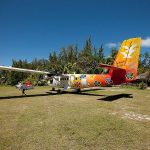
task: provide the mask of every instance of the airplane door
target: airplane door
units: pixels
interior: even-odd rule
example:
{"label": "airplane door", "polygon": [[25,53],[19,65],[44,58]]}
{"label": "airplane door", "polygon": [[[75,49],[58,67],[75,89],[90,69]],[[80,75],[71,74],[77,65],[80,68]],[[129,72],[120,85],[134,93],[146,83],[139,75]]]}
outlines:
{"label": "airplane door", "polygon": [[72,86],[74,84],[75,80],[75,75],[71,75],[70,78],[70,85]]}
{"label": "airplane door", "polygon": [[86,78],[82,78],[81,80],[81,84],[83,88],[87,87],[87,83]]}

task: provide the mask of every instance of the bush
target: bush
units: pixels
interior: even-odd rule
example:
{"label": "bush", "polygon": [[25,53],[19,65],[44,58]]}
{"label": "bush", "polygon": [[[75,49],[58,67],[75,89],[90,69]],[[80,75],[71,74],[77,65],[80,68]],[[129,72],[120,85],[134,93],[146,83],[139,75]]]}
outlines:
{"label": "bush", "polygon": [[48,85],[47,82],[48,81],[43,80],[42,81],[38,81],[38,86],[44,86]]}
{"label": "bush", "polygon": [[146,89],[147,87],[146,83],[142,82],[140,83],[139,84],[139,89]]}

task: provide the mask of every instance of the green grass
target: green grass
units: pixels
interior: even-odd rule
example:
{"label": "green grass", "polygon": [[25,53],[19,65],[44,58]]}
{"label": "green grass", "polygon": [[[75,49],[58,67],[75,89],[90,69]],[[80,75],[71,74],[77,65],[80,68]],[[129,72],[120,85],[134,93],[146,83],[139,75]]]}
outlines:
{"label": "green grass", "polygon": [[149,108],[150,104],[150,90],[143,90],[120,88],[110,88],[101,90],[86,92],[87,95],[72,94],[50,95],[44,95],[46,91],[49,91],[49,87],[37,87],[35,90],[27,91],[27,95],[34,95],[31,97],[20,97],[21,92],[12,87],[0,87],[0,149],[18,149],[29,150],[34,149],[38,150],[45,149],[54,149],[63,150],[70,149],[74,150],[83,149],[125,149],[150,149],[150,112]]}

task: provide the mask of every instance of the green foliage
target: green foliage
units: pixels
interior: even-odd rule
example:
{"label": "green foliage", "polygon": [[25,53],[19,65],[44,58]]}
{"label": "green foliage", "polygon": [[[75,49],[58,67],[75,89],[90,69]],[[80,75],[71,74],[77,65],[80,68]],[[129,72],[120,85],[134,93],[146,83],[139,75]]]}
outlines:
{"label": "green foliage", "polygon": [[117,55],[118,51],[117,50],[113,48],[110,53],[110,56],[107,58],[106,59],[105,63],[111,65],[112,65]]}
{"label": "green foliage", "polygon": [[21,82],[28,82],[28,81],[32,83],[34,86],[38,85],[38,81],[40,80],[40,75],[38,74],[31,75],[31,73],[26,79]]}
{"label": "green foliage", "polygon": [[139,84],[139,89],[143,89],[141,90],[146,89],[147,86],[146,83],[142,82],[140,83]]}
{"label": "green foliage", "polygon": [[145,72],[150,71],[150,54],[147,52],[144,53],[140,55],[139,63],[138,74],[140,74]]}
{"label": "green foliage", "polygon": [[39,83],[36,85],[40,86],[44,86],[48,85],[46,80],[42,80],[37,82]]}
{"label": "green foliage", "polygon": [[102,44],[99,49],[98,53],[99,59],[103,64],[104,61],[104,51],[103,44]]}

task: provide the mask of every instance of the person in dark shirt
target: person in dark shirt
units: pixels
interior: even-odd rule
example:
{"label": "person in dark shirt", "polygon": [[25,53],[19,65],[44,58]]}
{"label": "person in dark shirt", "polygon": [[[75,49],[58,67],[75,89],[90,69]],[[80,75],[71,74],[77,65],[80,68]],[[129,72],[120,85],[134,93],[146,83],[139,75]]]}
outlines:
{"label": "person in dark shirt", "polygon": [[27,88],[22,88],[22,95],[26,95],[25,91],[26,89]]}
{"label": "person in dark shirt", "polygon": [[26,85],[24,83],[23,86],[22,84],[20,88],[22,91],[22,95],[26,95],[25,91],[27,90]]}

